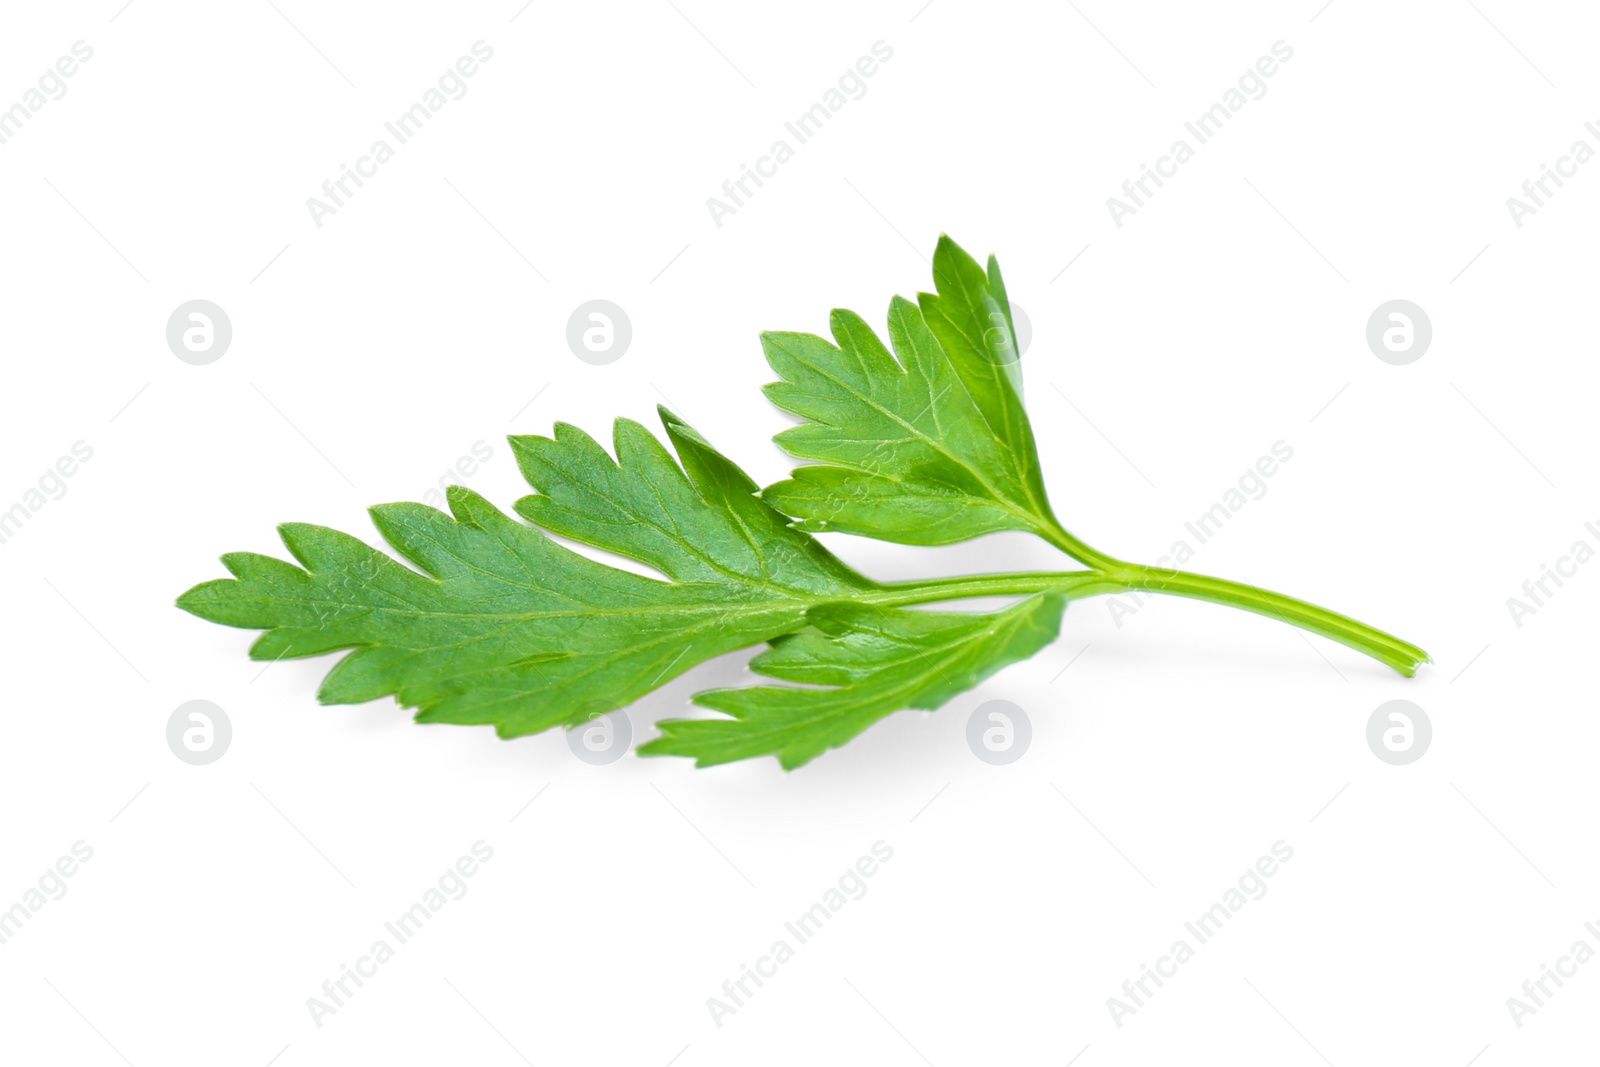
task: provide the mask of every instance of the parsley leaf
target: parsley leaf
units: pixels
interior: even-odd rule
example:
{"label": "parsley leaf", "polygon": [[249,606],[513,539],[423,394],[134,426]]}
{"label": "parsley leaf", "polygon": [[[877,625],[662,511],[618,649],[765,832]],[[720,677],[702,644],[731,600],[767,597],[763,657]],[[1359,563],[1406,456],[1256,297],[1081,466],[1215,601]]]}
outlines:
{"label": "parsley leaf", "polygon": [[892,354],[859,316],[840,309],[831,314],[833,342],[805,333],[767,333],[761,338],[769,364],[784,379],[764,389],[775,405],[808,421],[778,434],[774,440],[794,457],[821,461],[764,490],[763,497],[780,510],[798,518],[800,529],[860,534],[901,543],[940,546],[1004,529],[1049,534],[1057,525],[1049,508],[1032,431],[1023,408],[1015,336],[998,264],[991,258],[987,272],[945,236],[933,257],[938,295],[921,294],[920,306],[898,296],[890,303],[888,330]]}
{"label": "parsley leaf", "polygon": [[760,686],[705,691],[694,696],[695,703],[730,716],[716,719],[669,719],[658,723],[663,736],[640,748],[640,755],[690,755],[701,767],[770,754],[789,770],[845,743],[882,718],[901,709],[933,710],[1011,663],[1025,659],[1055,640],[1066,601],[1057,595],[1036,595],[995,614],[966,614],[844,604],[824,605],[807,615],[812,628],[776,639],[770,649],[751,660],[751,669],[766,676],[792,682],[832,687]]}
{"label": "parsley leaf", "polygon": [[800,628],[810,606],[863,592],[873,586],[753,495],[756,485],[687,425],[664,411],[662,417],[684,467],[642,425],[623,419],[615,423],[616,462],[582,430],[558,424],[554,438],[520,437],[511,440],[521,468],[540,494],[519,501],[518,512],[554,532],[655,567],[671,581],[644,577],[591,560],[506,515],[468,488],[450,487],[451,516],[420,504],[387,504],[370,510],[384,539],[421,573],[353,537],[319,526],[288,524],[279,529],[298,566],[250,552],[222,557],[234,578],[203,583],[182,596],[178,606],[216,623],[266,631],[250,650],[252,658],[271,661],[355,648],[327,677],[318,696],[325,703],[357,703],[393,694],[423,722],[493,723],[504,738],[580,722],[630,702],[702,661]]}
{"label": "parsley leaf", "polygon": [[[702,766],[768,754],[794,769],[902,708],[935,708],[1054,640],[1069,599],[1129,591],[1175,595],[1241,608],[1341,642],[1409,676],[1430,659],[1417,645],[1317,605],[1226,579],[1124,562],[1078,541],[1053,516],[1023,401],[1015,331],[999,267],[991,256],[986,270],[945,236],[933,257],[936,293],[890,303],[887,347],[853,312],[832,313],[833,343],[809,334],[769,333],[761,341],[780,381],[766,388],[773,403],[805,420],[776,438],[791,455],[814,462],[764,491],[679,417],[659,411],[675,455],[640,424],[617,419],[612,454],[571,425],[557,424],[553,437],[511,437],[519,467],[536,492],[516,503],[519,522],[463,486],[449,489],[450,515],[416,503],[372,507],[377,530],[406,563],[347,534],[314,525],[285,524],[279,533],[297,564],[250,552],[221,557],[234,578],[203,582],[178,598],[178,606],[212,622],[263,631],[250,656],[264,661],[346,651],[318,692],[324,703],[355,703],[392,695],[422,722],[493,724],[504,738],[578,724],[635,700],[699,663],[738,649],[771,643],[751,664],[758,673],[791,684],[712,690],[694,698],[721,718],[667,720],[642,753],[691,756]],[[1034,532],[1088,569],[877,583],[846,566],[811,535],[826,529],[910,544],[942,545],[1004,530]],[[1015,597],[1011,606],[985,615],[908,609],[973,597]],[[644,577],[579,554],[551,535],[613,553],[655,571]]]}

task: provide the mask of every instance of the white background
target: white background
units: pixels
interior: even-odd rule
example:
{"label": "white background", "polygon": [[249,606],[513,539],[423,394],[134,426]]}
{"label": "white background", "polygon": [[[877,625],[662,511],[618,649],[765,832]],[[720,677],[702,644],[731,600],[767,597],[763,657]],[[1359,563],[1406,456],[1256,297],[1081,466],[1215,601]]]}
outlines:
{"label": "white background", "polygon": [[[1600,520],[1594,485],[1596,162],[1517,228],[1505,203],[1600,118],[1594,14],[1583,5],[1335,0],[1330,4],[891,3],[359,4],[107,2],[9,7],[0,45],[0,106],[10,106],[79,39],[95,55],[0,151],[5,387],[0,510],[17,503],[77,440],[94,455],[0,552],[7,675],[0,908],[14,904],[79,839],[94,855],[0,952],[1,1057],[15,1063],[131,1064],[1038,1063],[1500,1064],[1573,1061],[1593,1048],[1600,963],[1588,964],[1518,1029],[1505,1003],[1600,920],[1592,660],[1600,566],[1590,564],[1518,628],[1505,603]],[[1123,559],[1154,560],[1279,439],[1295,456],[1191,563],[1342,609],[1426,646],[1437,662],[1410,682],[1340,646],[1219,606],[1162,600],[1115,624],[1104,599],[1073,604],[1059,643],[931,714],[900,713],[794,774],[769,759],[700,772],[681,759],[580,763],[557,733],[501,743],[488,728],[416,727],[393,702],[323,709],[313,695],[331,660],[253,664],[247,634],[206,624],[171,606],[227,550],[278,552],[275,523],[308,520],[372,536],[366,504],[419,497],[480,439],[494,455],[468,482],[504,507],[525,492],[503,437],[569,420],[596,434],[667,401],[766,485],[789,468],[768,437],[788,421],[763,401],[759,329],[823,330],[833,305],[881,320],[890,295],[925,289],[939,232],[999,259],[1034,332],[1024,368],[1049,491],[1068,528]],[[479,39],[495,50],[467,88],[319,230],[305,205]],[[306,1004],[479,839],[495,850],[469,887],[319,1028]],[[879,839],[895,854],[826,929],[719,1028],[705,1005]],[[1106,1003],[1280,839],[1295,855],[1225,929],[1119,1029]],[[1144,208],[1115,227],[1105,203],[1281,39],[1294,57]],[[881,39],[894,57],[745,207],[716,227],[705,203]],[[1059,565],[1047,548],[1007,537],[935,552],[836,538],[835,550],[879,578]],[[616,301],[632,317],[633,345],[609,367],[580,363],[563,339],[568,314],[591,297]],[[1368,751],[1364,727],[1377,704],[1402,696],[1427,710],[1435,739],[1420,762],[1390,767]],[[1433,346],[1409,367],[1380,363],[1363,338],[1371,310],[1394,297],[1416,301],[1433,320]],[[214,365],[188,366],[166,348],[168,314],[195,297],[227,309],[235,339]],[[1025,707],[1034,739],[1020,762],[992,768],[967,750],[966,718],[990,698]],[[235,733],[221,761],[193,768],[167,750],[168,715],[197,697],[223,706]],[[629,710],[637,742],[700,688],[748,679],[741,657],[700,667]]]}

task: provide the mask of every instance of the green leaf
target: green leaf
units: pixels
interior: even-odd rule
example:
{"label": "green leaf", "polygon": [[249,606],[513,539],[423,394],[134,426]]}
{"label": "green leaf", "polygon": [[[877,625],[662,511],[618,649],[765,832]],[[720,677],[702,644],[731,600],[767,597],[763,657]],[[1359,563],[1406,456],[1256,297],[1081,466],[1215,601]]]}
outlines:
{"label": "green leaf", "polygon": [[784,379],[765,388],[774,404],[808,421],[774,438],[790,455],[819,462],[766,489],[762,497],[810,531],[838,530],[906,544],[943,545],[1002,530],[1048,531],[1056,525],[1046,498],[1031,428],[1022,404],[1015,337],[999,267],[991,258],[988,274],[946,236],[933,257],[937,295],[922,294],[919,306],[897,296],[889,305],[888,334],[893,354],[856,313],[835,309],[830,323],[835,343],[804,333],[766,333],[762,340],[769,364]]}
{"label": "green leaf", "polygon": [[902,709],[934,709],[1010,664],[1030,656],[1056,638],[1066,601],[1058,595],[1035,595],[993,615],[933,612],[840,603],[821,606],[808,615],[812,628],[775,640],[771,649],[751,660],[752,669],[765,676],[827,689],[766,685],[701,692],[694,702],[723,713],[729,718],[663,720],[661,737],[641,747],[639,754],[692,756],[700,767],[768,754],[777,755],[784,769],[793,769],[845,743],[882,718]]}
{"label": "green leaf", "polygon": [[[419,504],[386,504],[370,510],[379,532],[405,562],[339,531],[299,523],[279,527],[294,563],[247,552],[222,557],[233,578],[202,583],[178,598],[179,607],[220,624],[265,631],[250,650],[258,661],[349,651],[326,677],[319,695],[325,703],[355,703],[392,695],[425,722],[492,723],[505,738],[584,721],[629,703],[703,661],[768,641],[753,669],[791,685],[715,690],[695,698],[725,718],[669,721],[642,753],[692,756],[703,766],[771,753],[787,768],[799,766],[901,708],[931,709],[1054,640],[1068,599],[1124,591],[1175,595],[1239,607],[1344,643],[1409,676],[1430,660],[1424,650],[1381,630],[1304,601],[1225,579],[1120,561],[1076,539],[1051,514],[1022,397],[1017,342],[1004,284],[992,256],[986,270],[945,236],[933,256],[936,293],[890,303],[887,348],[861,318],[845,310],[832,313],[833,343],[808,334],[764,334],[766,357],[783,380],[766,387],[773,402],[804,420],[776,438],[793,456],[816,462],[763,491],[683,421],[660,411],[676,456],[637,422],[615,422],[613,455],[571,425],[557,424],[553,437],[512,437],[517,463],[537,492],[517,502],[518,522],[466,488],[450,488],[450,515]],[[942,545],[1005,529],[1037,533],[1088,569],[874,583],[837,560],[811,534],[833,529],[911,544]],[[1026,597],[1004,611],[983,615],[907,610],[914,605],[990,596]],[[644,576],[575,553],[556,537],[595,547],[654,571]]]}
{"label": "green leaf", "polygon": [[330,672],[318,696],[325,703],[357,703],[392,694],[423,722],[493,723],[504,738],[577,723],[630,702],[704,660],[801,628],[808,608],[875,588],[753,495],[755,484],[682,421],[661,412],[683,466],[643,426],[621,418],[615,423],[615,461],[593,439],[572,426],[558,424],[554,438],[512,438],[519,465],[539,494],[519,501],[518,512],[547,530],[630,558],[661,572],[667,580],[637,575],[587,558],[499,511],[477,494],[457,485],[448,491],[452,516],[419,504],[388,504],[370,510],[384,539],[418,571],[348,535],[319,526],[287,524],[279,532],[299,566],[248,552],[222,557],[235,578],[202,583],[179,598],[179,607],[224,625],[266,630],[250,651],[254,659],[273,660],[355,649]]}

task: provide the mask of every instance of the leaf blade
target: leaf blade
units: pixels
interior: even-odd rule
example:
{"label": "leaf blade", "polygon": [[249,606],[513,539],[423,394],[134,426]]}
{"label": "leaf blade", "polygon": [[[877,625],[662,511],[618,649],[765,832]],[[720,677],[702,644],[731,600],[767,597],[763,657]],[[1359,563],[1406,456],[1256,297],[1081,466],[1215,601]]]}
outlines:
{"label": "leaf blade", "polygon": [[318,698],[329,704],[392,697],[417,711],[417,721],[494,725],[504,738],[582,722],[597,713],[623,706],[707,659],[802,628],[807,610],[823,600],[850,597],[873,586],[752,494],[756,485],[683,422],[662,413],[683,467],[642,426],[618,419],[616,460],[575,427],[559,428],[553,438],[521,439],[517,454],[537,493],[517,508],[551,531],[628,556],[663,572],[665,578],[645,577],[590,559],[555,541],[537,526],[516,521],[464,486],[450,487],[450,515],[416,503],[372,508],[373,523],[400,560],[346,534],[319,526],[285,523],[279,533],[297,564],[241,552],[223,558],[234,578],[201,583],[179,598],[178,606],[212,622],[265,631],[250,652],[255,659],[293,658],[350,650],[325,679]]}
{"label": "leaf blade", "polygon": [[[832,530],[918,545],[948,544],[1004,529],[1043,533],[1057,525],[1047,500],[1032,432],[1022,405],[1014,332],[998,265],[991,259],[988,273],[947,237],[942,237],[933,261],[938,295],[922,294],[918,304],[896,296],[888,312],[888,346],[854,313],[836,310],[830,319],[833,342],[810,334],[768,333],[761,338],[768,361],[781,380],[765,388],[771,402],[806,421],[779,434],[774,440],[794,457],[817,462],[762,491],[763,498],[811,531]],[[930,507],[938,512],[938,521],[928,522]]]}
{"label": "leaf blade", "polygon": [[663,735],[640,748],[640,755],[688,755],[701,767],[774,754],[789,771],[846,742],[889,714],[908,708],[932,710],[1010,664],[1026,658],[1056,639],[1065,602],[1059,595],[1036,595],[994,614],[973,615],[844,604],[823,605],[811,613],[812,628],[782,638],[751,662],[752,671],[781,680],[830,686],[824,689],[769,685],[710,690],[695,695],[694,702],[726,716],[712,719],[668,719],[658,724]]}

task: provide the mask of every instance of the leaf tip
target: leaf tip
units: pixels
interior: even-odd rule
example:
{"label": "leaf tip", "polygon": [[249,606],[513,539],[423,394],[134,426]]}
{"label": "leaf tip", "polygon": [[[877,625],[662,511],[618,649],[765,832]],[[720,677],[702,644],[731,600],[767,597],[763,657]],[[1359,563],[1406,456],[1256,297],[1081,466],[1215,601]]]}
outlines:
{"label": "leaf tip", "polygon": [[197,616],[202,617],[199,606],[203,598],[200,593],[210,582],[195,585],[174,599],[174,606],[184,611]]}

